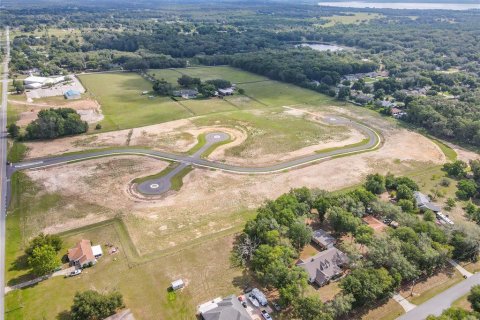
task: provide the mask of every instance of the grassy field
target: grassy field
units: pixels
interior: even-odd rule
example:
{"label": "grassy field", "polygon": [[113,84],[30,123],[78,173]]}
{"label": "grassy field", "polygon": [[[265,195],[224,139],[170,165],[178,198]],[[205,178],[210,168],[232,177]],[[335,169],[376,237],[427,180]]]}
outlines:
{"label": "grassy field", "polygon": [[414,295],[406,298],[412,303],[418,305],[423,303],[438,294],[444,291],[454,285],[463,280],[462,276],[457,270],[454,269],[441,272],[423,281],[416,284],[414,288]]}
{"label": "grassy field", "polygon": [[213,114],[193,120],[196,125],[203,126],[207,126],[218,125],[230,127],[240,127],[248,133],[246,141],[240,145],[228,149],[227,153],[234,156],[247,156],[255,150],[260,150],[264,153],[275,153],[288,152],[300,149],[300,148],[315,144],[330,138],[340,138],[346,129],[343,127],[331,127],[312,122],[300,117],[296,117],[285,114],[284,108],[270,108],[263,111],[254,110],[252,111],[239,111],[224,113]]}
{"label": "grassy field", "polygon": [[179,102],[181,105],[185,106],[188,110],[192,111],[196,115],[202,115],[206,114],[238,110],[239,109],[228,102],[222,99],[216,98],[209,99],[204,99],[186,100]]}
{"label": "grassy field", "polygon": [[199,77],[204,81],[214,79],[223,79],[231,81],[233,83],[237,84],[249,82],[255,82],[268,80],[268,78],[238,69],[226,66],[221,66],[217,67],[201,67],[178,69],[174,69],[179,73],[188,75],[194,77]]}
{"label": "grassy field", "polygon": [[326,27],[331,27],[337,24],[359,24],[363,22],[367,22],[370,20],[377,19],[383,17],[383,15],[374,13],[363,13],[360,12],[356,13],[347,13],[350,15],[335,15],[331,17],[326,18],[330,21],[327,23],[319,26]]}
{"label": "grassy field", "polygon": [[102,107],[102,111],[105,117],[102,123],[102,131],[117,130],[138,127],[180,119],[191,116],[187,110],[177,103],[172,100],[168,97],[156,97],[151,99],[146,95],[140,94],[144,91],[148,91],[152,89],[151,83],[134,73],[104,73],[106,74],[80,75],[79,78],[88,90],[87,94],[98,100]]}
{"label": "grassy field", "polygon": [[[130,267],[119,233],[113,225],[105,226],[63,236],[65,250],[83,238],[91,240],[95,244],[102,244],[104,255],[94,267],[87,269],[79,276],[72,278],[55,277],[31,287],[11,292],[6,297],[6,319],[68,319],[68,311],[72,303],[75,292],[89,289],[104,290],[117,290],[123,294],[126,305],[131,309],[137,319],[192,319],[197,305],[217,297],[240,292],[240,288],[245,280],[240,269],[230,267],[228,250],[215,250],[214,248],[230,247],[231,237],[227,237],[211,240],[168,256],[139,265]],[[187,283],[186,289],[172,294],[167,291],[171,281],[181,278]],[[120,248],[117,254],[109,255],[104,243],[110,243]]]}
{"label": "grassy field", "polygon": [[303,104],[335,104],[334,99],[325,95],[320,94],[310,90],[305,89],[289,84],[273,81],[265,81],[266,82],[240,84],[239,87],[244,89],[246,95],[263,104],[269,106],[289,106]]}

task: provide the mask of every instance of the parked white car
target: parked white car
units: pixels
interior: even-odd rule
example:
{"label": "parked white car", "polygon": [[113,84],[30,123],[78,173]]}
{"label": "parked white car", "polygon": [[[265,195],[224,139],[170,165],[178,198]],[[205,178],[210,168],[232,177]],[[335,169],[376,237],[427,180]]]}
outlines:
{"label": "parked white car", "polygon": [[262,310],[261,312],[262,316],[265,320],[272,320],[271,316],[269,314],[266,310]]}
{"label": "parked white car", "polygon": [[69,276],[71,277],[79,275],[83,272],[82,271],[81,269],[77,269],[73,271],[72,271]]}

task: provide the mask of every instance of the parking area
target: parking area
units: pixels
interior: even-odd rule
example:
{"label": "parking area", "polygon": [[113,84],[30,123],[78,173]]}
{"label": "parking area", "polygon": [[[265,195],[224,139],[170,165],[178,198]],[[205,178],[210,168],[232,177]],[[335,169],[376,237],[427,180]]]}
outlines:
{"label": "parking area", "polygon": [[60,83],[56,84],[49,88],[30,89],[26,90],[26,95],[29,102],[33,101],[33,99],[37,99],[47,97],[58,96],[62,96],[66,91],[71,90],[75,90],[81,93],[86,92],[83,86],[75,75],[68,75],[70,80]]}
{"label": "parking area", "polygon": [[272,308],[268,305],[264,307],[260,306],[260,307],[255,306],[248,297],[248,294],[245,294],[238,297],[242,300],[240,301],[245,301],[247,305],[246,310],[253,320],[264,320],[264,319],[261,314],[262,310],[266,310],[270,316],[271,316],[273,312]]}

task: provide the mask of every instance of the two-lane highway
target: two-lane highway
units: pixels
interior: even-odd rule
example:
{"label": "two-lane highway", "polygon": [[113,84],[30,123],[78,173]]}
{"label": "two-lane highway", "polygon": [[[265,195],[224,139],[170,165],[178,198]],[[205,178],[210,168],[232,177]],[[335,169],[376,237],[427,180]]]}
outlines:
{"label": "two-lane highway", "polygon": [[7,134],[6,130],[7,120],[7,101],[8,79],[8,66],[10,55],[10,49],[9,28],[5,27],[5,41],[2,45],[5,49],[5,57],[3,63],[1,102],[0,119],[0,177],[1,181],[0,188],[1,203],[0,214],[0,286],[1,290],[0,307],[0,319],[3,320],[5,315],[4,299],[5,291],[4,292],[5,284],[5,242],[7,198],[7,176],[6,172],[7,150]]}

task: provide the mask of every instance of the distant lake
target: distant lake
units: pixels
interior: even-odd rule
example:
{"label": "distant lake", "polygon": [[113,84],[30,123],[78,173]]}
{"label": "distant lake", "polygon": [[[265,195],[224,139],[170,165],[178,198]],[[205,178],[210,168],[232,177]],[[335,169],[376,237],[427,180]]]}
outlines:
{"label": "distant lake", "polygon": [[344,50],[344,48],[336,45],[326,44],[315,44],[307,43],[303,43],[296,46],[306,47],[309,47],[317,51],[332,51],[332,52]]}
{"label": "distant lake", "polygon": [[343,7],[358,8],[367,8],[390,9],[404,9],[433,10],[437,9],[452,10],[461,10],[476,9],[480,9],[480,4],[478,3],[411,3],[394,2],[386,3],[372,2],[354,1],[347,1],[343,2],[319,2],[318,5],[323,6]]}

